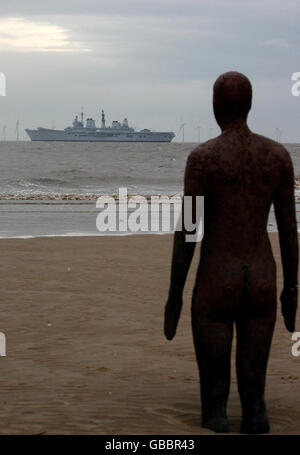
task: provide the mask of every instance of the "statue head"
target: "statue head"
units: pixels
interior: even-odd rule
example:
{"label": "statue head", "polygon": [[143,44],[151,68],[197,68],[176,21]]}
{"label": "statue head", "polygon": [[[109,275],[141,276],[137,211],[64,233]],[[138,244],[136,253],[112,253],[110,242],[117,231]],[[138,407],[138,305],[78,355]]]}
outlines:
{"label": "statue head", "polygon": [[248,114],[251,107],[252,95],[252,87],[248,78],[241,73],[232,71],[223,74],[218,77],[214,84],[213,91],[213,104],[214,114],[217,122],[222,129],[232,126],[236,124],[246,123]]}

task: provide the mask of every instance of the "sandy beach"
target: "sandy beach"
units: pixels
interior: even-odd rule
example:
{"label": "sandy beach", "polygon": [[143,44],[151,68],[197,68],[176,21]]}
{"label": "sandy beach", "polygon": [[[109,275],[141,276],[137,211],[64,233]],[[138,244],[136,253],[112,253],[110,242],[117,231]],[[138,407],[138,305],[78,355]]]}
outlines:
{"label": "sandy beach", "polygon": [[[137,235],[122,237],[83,237],[19,239],[1,239],[1,280],[0,331],[6,334],[7,356],[1,358],[0,391],[0,434],[8,434],[186,434],[214,434],[201,428],[199,382],[192,339],[190,312],[191,295],[200,248],[195,255],[186,286],[184,310],[175,339],[170,343],[164,338],[162,329],[164,308],[169,282],[172,236]],[[300,358],[291,355],[291,335],[285,330],[279,310],[268,369],[266,396],[272,434],[300,434]],[[231,433],[239,433],[241,414],[233,361],[232,364],[232,384],[228,407]],[[277,234],[270,234],[278,275],[278,292],[283,287]],[[300,330],[299,310],[296,329]]]}

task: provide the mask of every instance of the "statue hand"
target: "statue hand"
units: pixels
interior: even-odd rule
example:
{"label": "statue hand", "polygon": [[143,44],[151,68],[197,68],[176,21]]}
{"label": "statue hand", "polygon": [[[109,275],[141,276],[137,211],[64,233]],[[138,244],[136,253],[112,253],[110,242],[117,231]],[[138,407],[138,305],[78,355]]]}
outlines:
{"label": "statue hand", "polygon": [[178,323],[181,311],[182,305],[183,299],[182,301],[182,296],[177,294],[178,295],[170,295],[166,304],[165,308],[164,329],[164,333],[167,339],[170,340],[175,336],[176,330]]}
{"label": "statue hand", "polygon": [[298,294],[297,285],[290,287],[284,287],[280,297],[282,314],[284,318],[285,326],[289,332],[295,332],[295,322],[297,306]]}

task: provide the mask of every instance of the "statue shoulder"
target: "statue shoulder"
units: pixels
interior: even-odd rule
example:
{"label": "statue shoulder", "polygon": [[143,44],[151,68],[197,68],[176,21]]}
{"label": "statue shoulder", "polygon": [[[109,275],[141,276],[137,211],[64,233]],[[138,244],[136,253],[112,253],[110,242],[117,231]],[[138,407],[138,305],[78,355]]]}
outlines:
{"label": "statue shoulder", "polygon": [[278,142],[267,137],[256,134],[254,134],[254,144],[258,146],[257,148],[264,152],[268,154],[268,156],[278,163],[282,169],[291,168],[292,164],[291,156],[289,152],[284,145]]}
{"label": "statue shoulder", "polygon": [[214,139],[207,141],[198,145],[195,149],[191,151],[189,155],[187,160],[187,164],[194,165],[198,164],[199,165],[207,165],[212,152],[215,148],[215,139]]}

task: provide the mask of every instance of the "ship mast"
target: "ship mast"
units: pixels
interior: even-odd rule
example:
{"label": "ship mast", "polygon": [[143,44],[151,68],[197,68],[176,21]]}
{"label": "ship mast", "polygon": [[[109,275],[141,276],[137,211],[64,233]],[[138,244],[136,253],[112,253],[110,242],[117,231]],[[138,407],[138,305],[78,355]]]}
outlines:
{"label": "ship mast", "polygon": [[101,124],[101,128],[105,128],[105,117],[104,110],[102,110],[101,120],[102,118]]}
{"label": "ship mast", "polygon": [[83,119],[84,115],[85,115],[83,111],[83,107],[81,107],[81,111],[80,116],[81,114],[81,120],[82,126],[84,126],[83,123]]}

